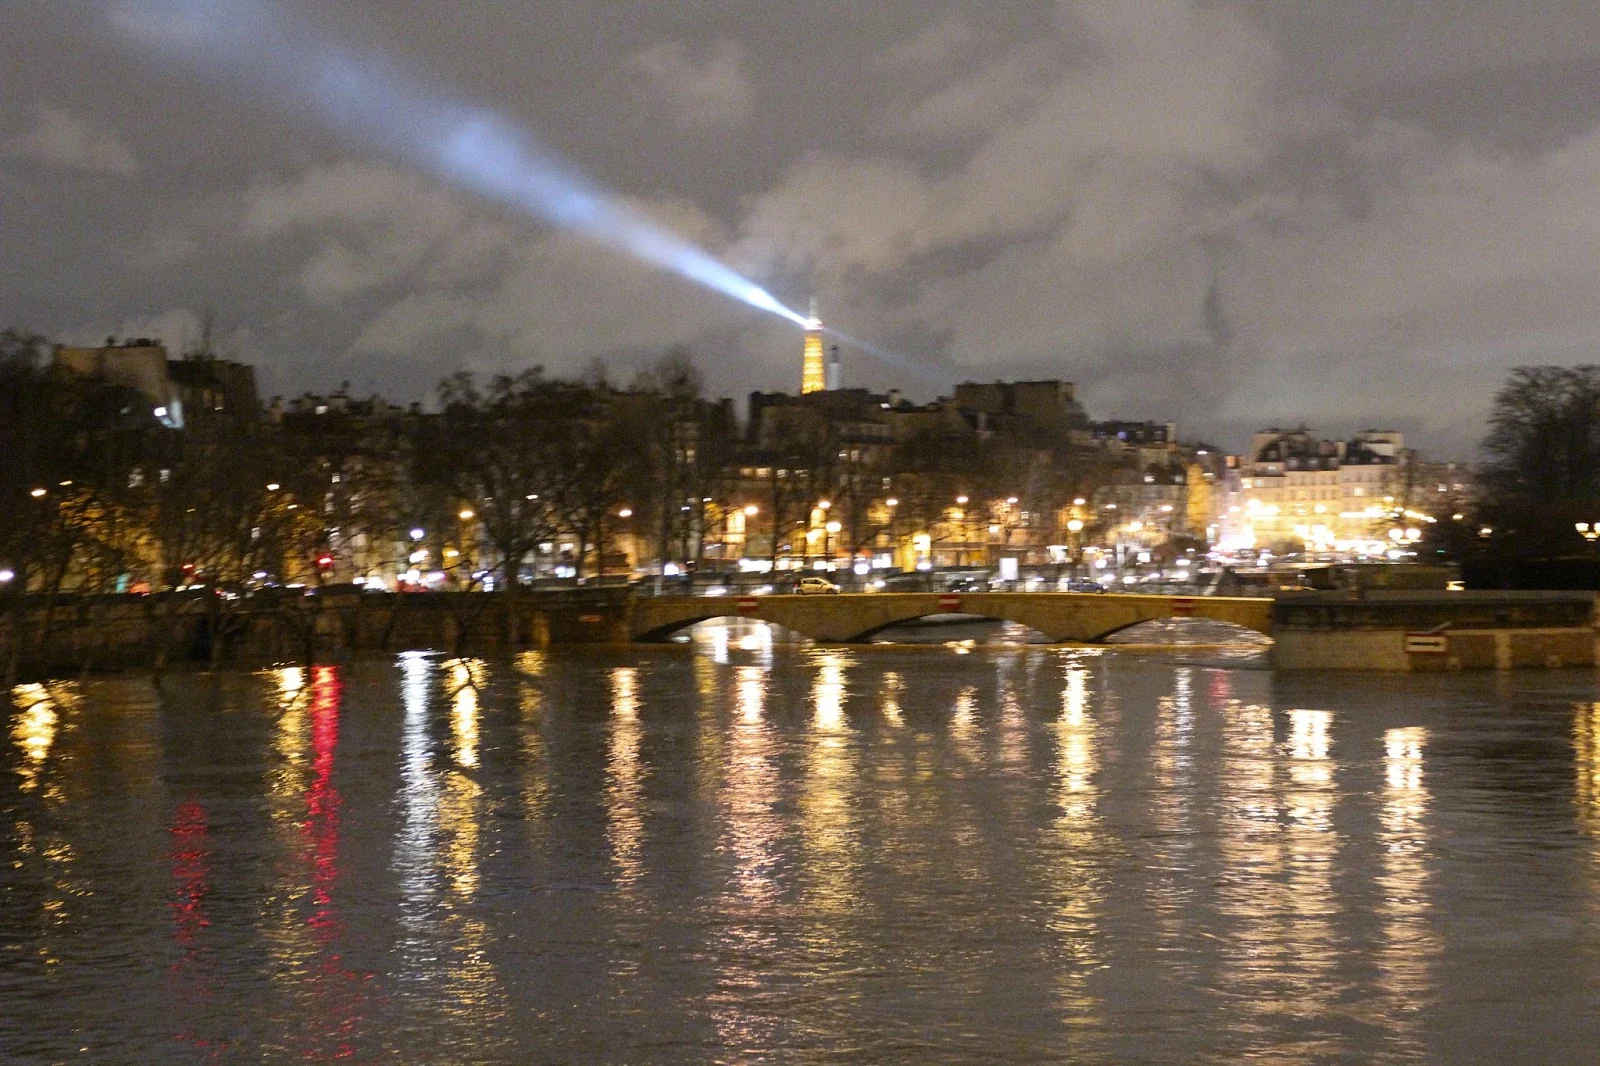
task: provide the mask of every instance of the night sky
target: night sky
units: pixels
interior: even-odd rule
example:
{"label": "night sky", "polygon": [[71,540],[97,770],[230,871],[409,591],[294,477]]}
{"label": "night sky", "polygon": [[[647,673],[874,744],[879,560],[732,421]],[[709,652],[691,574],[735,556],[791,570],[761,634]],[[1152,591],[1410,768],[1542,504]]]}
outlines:
{"label": "night sky", "polygon": [[[388,56],[393,71],[499,112],[607,187],[801,309],[815,292],[827,323],[900,354],[903,366],[845,347],[845,381],[930,398],[963,378],[1068,377],[1095,416],[1176,420],[1184,434],[1236,447],[1259,425],[1307,422],[1327,432],[1392,426],[1437,455],[1470,455],[1495,385],[1517,363],[1593,361],[1600,347],[1600,5],[1591,0],[1475,1],[1312,0],[1039,2],[631,0],[276,0],[270,6],[320,40]],[[192,343],[201,311],[214,308],[225,352],[258,364],[265,395],[351,386],[409,401],[454,369],[578,368],[601,355],[621,378],[667,345],[689,344],[715,392],[798,387],[800,335],[795,326],[443,182],[411,163],[338,131],[299,99],[215,61],[189,62],[119,32],[110,0],[7,0],[0,9],[0,319],[74,342],[131,334]]]}

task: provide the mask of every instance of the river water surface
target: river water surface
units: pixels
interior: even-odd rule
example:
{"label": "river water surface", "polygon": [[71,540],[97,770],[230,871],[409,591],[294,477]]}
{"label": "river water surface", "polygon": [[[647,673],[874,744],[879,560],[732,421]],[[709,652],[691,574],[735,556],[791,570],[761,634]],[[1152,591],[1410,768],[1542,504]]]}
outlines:
{"label": "river water surface", "polygon": [[1036,647],[788,648],[728,634],[693,646],[526,654],[512,665],[416,654],[335,667],[22,686],[10,693],[0,770],[0,1062],[482,1062],[1595,1062],[1600,1038],[1600,706],[1591,672],[1406,676],[1299,675],[1134,654]]}

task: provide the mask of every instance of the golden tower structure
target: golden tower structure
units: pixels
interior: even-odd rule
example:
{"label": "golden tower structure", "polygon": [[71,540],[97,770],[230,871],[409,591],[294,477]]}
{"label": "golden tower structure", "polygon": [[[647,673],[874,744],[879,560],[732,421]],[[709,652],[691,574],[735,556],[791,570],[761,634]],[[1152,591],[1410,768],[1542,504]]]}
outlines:
{"label": "golden tower structure", "polygon": [[801,393],[805,394],[825,390],[828,386],[822,324],[818,315],[817,302],[814,296],[810,303],[810,313],[804,335]]}

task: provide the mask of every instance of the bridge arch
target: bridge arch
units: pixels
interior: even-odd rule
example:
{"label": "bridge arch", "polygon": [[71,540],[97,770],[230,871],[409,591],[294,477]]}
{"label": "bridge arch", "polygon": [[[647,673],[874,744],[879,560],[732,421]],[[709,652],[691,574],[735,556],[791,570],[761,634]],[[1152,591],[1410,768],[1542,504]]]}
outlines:
{"label": "bridge arch", "polygon": [[[1109,643],[1113,637],[1128,636],[1142,627],[1150,627],[1149,635],[1154,638],[1164,635],[1156,628],[1168,623],[1191,623],[1216,627],[1217,641],[1201,641],[1196,643],[1271,643],[1271,633],[1255,627],[1224,619],[1174,613],[1170,615],[1146,618],[1119,625],[1111,629],[1088,638],[1085,643]],[[1158,639],[1146,641],[1128,640],[1127,643],[1169,643]],[[1226,639],[1230,637],[1238,637],[1236,641]]]}
{"label": "bridge arch", "polygon": [[650,629],[634,633],[632,640],[637,643],[663,643],[672,641],[674,637],[686,634],[698,626],[709,622],[738,623],[751,623],[769,626],[777,633],[804,639],[816,639],[781,622],[766,618],[754,613],[739,613],[725,608],[682,617],[657,625]]}
{"label": "bridge arch", "polygon": [[971,611],[952,612],[934,610],[921,613],[886,622],[851,636],[844,643],[870,643],[886,631],[911,626],[928,619],[946,616],[961,619],[951,625],[969,624],[1002,623],[1017,626],[1031,634],[1036,634],[1049,643],[1057,642],[1051,635],[1024,621],[996,614],[988,614]]}

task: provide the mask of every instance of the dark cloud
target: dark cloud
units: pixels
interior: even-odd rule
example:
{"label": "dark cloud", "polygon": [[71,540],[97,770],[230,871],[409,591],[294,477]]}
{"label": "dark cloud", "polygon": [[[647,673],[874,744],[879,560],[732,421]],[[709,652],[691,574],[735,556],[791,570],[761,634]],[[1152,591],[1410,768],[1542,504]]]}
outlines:
{"label": "dark cloud", "polygon": [[[926,395],[963,377],[1072,376],[1093,412],[1168,419],[1233,446],[1256,424],[1398,425],[1439,450],[1470,450],[1494,385],[1510,364],[1592,358],[1600,336],[1600,297],[1592,287],[1600,198],[1600,7],[1557,0],[1542,5],[1239,0],[998,0],[978,7],[953,0],[821,0],[789,4],[613,2],[462,3],[444,20],[432,0],[277,1],[325,38],[380,50],[425,82],[498,108],[645,212],[746,271],[793,305],[816,292],[830,323],[883,349],[848,353],[848,380]],[[492,370],[533,362],[572,371],[597,354],[627,367],[672,344],[691,345],[720,389],[793,387],[799,344],[792,326],[467,195],[335,136],[307,113],[221,75],[177,67],[111,31],[100,0],[17,0],[0,8],[9,61],[0,71],[0,304],[15,321],[75,339],[130,332],[184,333],[213,307],[231,346],[260,364],[268,391],[328,388],[343,380],[411,399],[456,367]]]}

